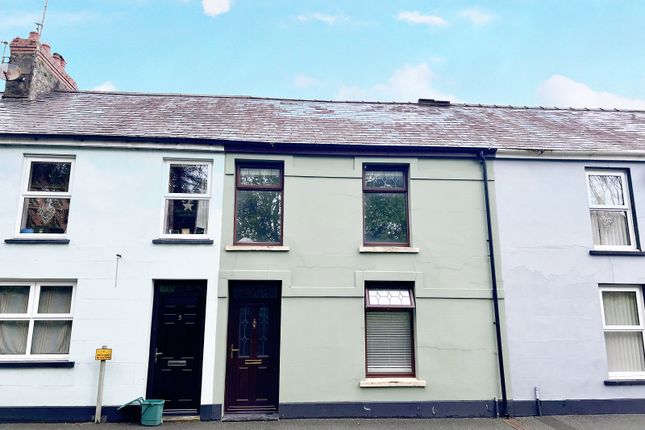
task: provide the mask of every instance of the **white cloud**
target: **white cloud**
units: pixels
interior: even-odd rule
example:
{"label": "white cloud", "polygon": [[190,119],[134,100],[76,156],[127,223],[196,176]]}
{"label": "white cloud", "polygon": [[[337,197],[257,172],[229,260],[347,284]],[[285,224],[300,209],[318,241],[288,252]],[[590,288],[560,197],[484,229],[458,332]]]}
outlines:
{"label": "white cloud", "polygon": [[415,102],[420,98],[427,98],[456,101],[456,98],[433,88],[433,82],[435,75],[427,64],[423,63],[418,65],[411,65],[407,64],[397,69],[393,73],[385,83],[378,83],[368,88],[363,88],[356,86],[345,86],[340,88],[334,99],[341,100],[397,101],[404,101]]}
{"label": "white cloud", "polygon": [[293,79],[293,85],[296,87],[301,89],[308,88],[318,85],[321,82],[317,79],[303,74],[298,74]]}
{"label": "white cloud", "polygon": [[422,14],[416,11],[403,11],[397,15],[398,20],[414,24],[421,24],[431,26],[447,26],[448,22],[441,17],[433,15],[428,15]]}
{"label": "white cloud", "polygon": [[301,22],[316,21],[325,23],[329,25],[333,25],[348,21],[350,19],[343,15],[331,15],[318,12],[306,15],[301,15],[297,16],[297,20]]}
{"label": "white cloud", "polygon": [[460,11],[459,14],[461,17],[469,21],[475,25],[485,25],[491,23],[495,18],[495,16],[488,12],[482,9],[478,8],[468,8]]}
{"label": "white cloud", "polygon": [[604,108],[611,109],[615,108],[630,109],[645,109],[645,100],[625,97],[608,92],[602,91],[595,91],[585,84],[576,81],[568,77],[556,74],[550,77],[539,86],[537,91],[540,104],[545,106],[549,106],[583,108]]}
{"label": "white cloud", "polygon": [[117,88],[116,88],[115,84],[110,81],[106,81],[90,89],[93,91],[98,91],[111,92],[116,91]]}
{"label": "white cloud", "polygon": [[204,14],[214,17],[218,15],[223,14],[229,11],[231,7],[232,0],[202,0],[202,5]]}

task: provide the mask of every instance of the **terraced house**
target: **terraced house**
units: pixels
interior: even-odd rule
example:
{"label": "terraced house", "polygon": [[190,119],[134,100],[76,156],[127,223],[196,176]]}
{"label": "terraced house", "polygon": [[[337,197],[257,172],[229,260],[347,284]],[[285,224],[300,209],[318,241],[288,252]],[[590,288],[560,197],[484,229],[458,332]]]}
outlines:
{"label": "terraced house", "polygon": [[[421,99],[416,103],[369,103],[77,91],[64,69],[64,61],[33,35],[12,41],[12,63],[21,64],[22,78],[8,82],[0,104],[0,187],[5,204],[0,208],[0,354],[0,420],[90,420],[94,412],[98,367],[93,351],[104,344],[114,349],[107,367],[103,413],[112,421],[132,418],[116,407],[140,396],[166,399],[166,414],[199,416],[204,420],[234,419],[250,415],[265,418],[326,417],[431,417],[639,410],[644,387],[612,385],[642,381],[636,363],[643,358],[638,223],[640,151],[645,148],[645,114],[636,112],[597,112],[460,105]],[[581,273],[583,260],[594,272]]]}

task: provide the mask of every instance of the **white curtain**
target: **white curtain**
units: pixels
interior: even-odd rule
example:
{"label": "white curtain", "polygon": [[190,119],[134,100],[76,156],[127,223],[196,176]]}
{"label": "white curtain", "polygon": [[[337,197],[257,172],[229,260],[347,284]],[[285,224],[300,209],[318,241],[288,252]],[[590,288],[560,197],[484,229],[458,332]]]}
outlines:
{"label": "white curtain", "polygon": [[633,326],[636,331],[605,331],[605,337],[609,372],[634,372],[645,371],[645,354],[643,344],[643,337],[639,322],[637,295],[636,291],[602,291],[605,325],[609,328],[613,326]]}
{"label": "white curtain", "polygon": [[34,324],[31,353],[34,354],[65,354],[69,353],[70,338],[72,321],[35,321]]}
{"label": "white curtain", "polygon": [[72,287],[49,287],[43,286],[40,290],[40,295],[38,307],[38,313],[42,313],[49,314],[53,313],[60,314],[66,314],[70,313],[71,305]]}
{"label": "white curtain", "polygon": [[198,229],[202,229],[200,234],[207,234],[208,210],[209,200],[197,200],[197,212],[195,225],[196,229],[196,234]]}
{"label": "white curtain", "polygon": [[5,354],[26,354],[26,349],[29,323],[28,321],[0,321],[0,355]]}
{"label": "white curtain", "polygon": [[626,246],[631,245],[630,241],[627,217],[626,211],[613,211],[591,210],[591,217],[593,233],[593,241],[595,245],[603,245]]}
{"label": "white curtain", "polygon": [[29,287],[17,286],[4,286],[0,288],[0,314],[16,313],[26,313],[29,299]]}

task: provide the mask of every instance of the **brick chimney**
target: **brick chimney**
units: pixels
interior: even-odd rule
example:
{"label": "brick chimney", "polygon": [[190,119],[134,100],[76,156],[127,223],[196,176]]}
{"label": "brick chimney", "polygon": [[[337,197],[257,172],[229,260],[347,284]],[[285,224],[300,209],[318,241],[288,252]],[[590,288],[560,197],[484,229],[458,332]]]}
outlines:
{"label": "brick chimney", "polygon": [[41,95],[46,94],[54,90],[67,90],[74,91],[78,89],[76,83],[65,71],[66,62],[60,54],[51,54],[49,45],[40,42],[40,36],[38,32],[30,32],[29,37],[25,39],[17,37],[10,43],[10,58],[9,63],[19,67],[21,71],[21,75],[18,79],[6,82],[5,91],[3,95],[3,99],[35,99]]}

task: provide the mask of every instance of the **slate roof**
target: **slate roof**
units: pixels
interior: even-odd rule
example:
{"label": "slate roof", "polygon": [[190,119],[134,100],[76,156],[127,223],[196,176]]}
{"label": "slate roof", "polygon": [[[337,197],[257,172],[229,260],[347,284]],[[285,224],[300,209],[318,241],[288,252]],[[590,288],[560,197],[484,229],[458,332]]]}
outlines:
{"label": "slate roof", "polygon": [[588,151],[645,151],[645,111],[617,111],[506,107],[474,105],[454,105],[442,107],[411,103],[340,102],[220,96],[200,96],[173,94],[111,93],[81,91],[77,92],[56,92],[35,101],[0,99],[0,134],[37,135],[76,135],[80,136],[202,139],[222,141],[345,145],[401,146]]}

